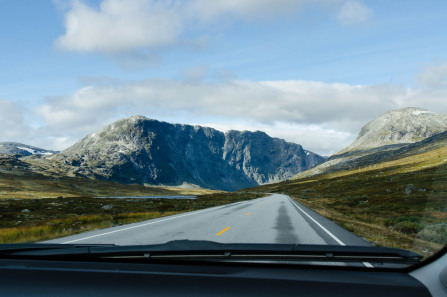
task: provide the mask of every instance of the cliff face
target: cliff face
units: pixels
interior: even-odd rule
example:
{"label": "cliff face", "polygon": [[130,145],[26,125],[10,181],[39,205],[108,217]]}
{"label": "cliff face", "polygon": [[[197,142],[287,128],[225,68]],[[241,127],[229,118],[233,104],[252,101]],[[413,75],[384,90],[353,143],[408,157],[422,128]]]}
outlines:
{"label": "cliff face", "polygon": [[229,163],[230,165],[238,170],[243,170],[246,176],[260,184],[282,181],[291,177],[290,173],[296,171],[300,172],[311,168],[321,163],[324,159],[320,156],[304,150],[301,146],[293,143],[289,143],[281,139],[276,138],[272,138],[263,132],[250,132],[230,131],[225,134],[225,140],[223,159]]}
{"label": "cliff face", "polygon": [[207,188],[227,190],[234,190],[287,179],[299,172],[310,168],[322,162],[323,158],[316,154],[303,150],[300,145],[286,142],[280,139],[270,137],[263,132],[231,131],[224,133],[211,128],[165,123],[139,116],[134,116],[114,123],[86,137],[71,147],[54,156],[47,157],[63,165],[66,174],[108,180],[124,183],[145,183],[157,185],[180,185],[185,182]]}

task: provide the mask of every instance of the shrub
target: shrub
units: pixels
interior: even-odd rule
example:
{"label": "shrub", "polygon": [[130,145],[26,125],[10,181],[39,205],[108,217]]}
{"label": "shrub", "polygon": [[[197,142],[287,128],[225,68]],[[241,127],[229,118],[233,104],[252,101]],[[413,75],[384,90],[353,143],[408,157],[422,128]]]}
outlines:
{"label": "shrub", "polygon": [[408,222],[419,223],[421,222],[421,218],[417,216],[398,216],[400,217],[395,217],[389,218],[384,221],[385,226],[394,226],[399,223],[402,222]]}
{"label": "shrub", "polygon": [[401,216],[397,217],[389,218],[384,221],[384,225],[388,227],[392,227],[396,230],[406,234],[414,234],[419,232],[420,231],[424,228],[424,224],[421,222],[421,218],[416,216]]}
{"label": "shrub", "polygon": [[422,223],[407,221],[401,221],[394,225],[394,228],[399,231],[406,234],[414,234],[422,230],[424,226]]}
{"label": "shrub", "polygon": [[447,223],[441,222],[442,223],[433,224],[429,224],[425,226],[425,228],[420,231],[417,236],[418,238],[432,242],[441,244],[445,245],[447,242]]}

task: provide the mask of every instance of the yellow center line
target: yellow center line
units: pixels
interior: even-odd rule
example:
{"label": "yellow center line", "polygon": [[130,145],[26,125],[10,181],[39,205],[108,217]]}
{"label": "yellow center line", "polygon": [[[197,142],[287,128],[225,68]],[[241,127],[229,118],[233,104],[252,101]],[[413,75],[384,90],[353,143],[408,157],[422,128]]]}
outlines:
{"label": "yellow center line", "polygon": [[231,227],[227,227],[221,231],[215,235],[220,235],[229,230],[230,228]]}
{"label": "yellow center line", "polygon": [[247,213],[246,215],[251,215],[251,213]]}

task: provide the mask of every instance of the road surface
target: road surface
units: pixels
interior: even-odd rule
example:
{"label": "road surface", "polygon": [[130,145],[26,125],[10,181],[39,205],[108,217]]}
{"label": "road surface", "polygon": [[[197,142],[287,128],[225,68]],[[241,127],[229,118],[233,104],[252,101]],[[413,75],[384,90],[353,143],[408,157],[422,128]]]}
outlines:
{"label": "road surface", "polygon": [[224,243],[282,243],[315,244],[350,245],[365,246],[370,245],[367,241],[354,235],[327,219],[317,214],[285,195],[273,194],[267,197],[220,206],[192,212],[99,230],[92,231],[48,241],[48,243],[78,243],[82,244],[99,243],[103,244],[110,243],[121,245],[135,245],[164,243],[169,241],[186,239],[193,240],[207,240]]}

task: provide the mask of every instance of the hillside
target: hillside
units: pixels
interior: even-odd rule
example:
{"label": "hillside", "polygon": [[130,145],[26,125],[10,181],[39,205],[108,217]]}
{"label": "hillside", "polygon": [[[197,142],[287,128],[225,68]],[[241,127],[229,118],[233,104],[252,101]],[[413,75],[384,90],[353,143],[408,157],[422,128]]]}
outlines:
{"label": "hillside", "polygon": [[347,170],[375,164],[381,162],[394,158],[399,158],[400,154],[406,152],[407,156],[412,152],[417,153],[416,148],[420,145],[427,145],[425,149],[429,149],[432,144],[430,141],[424,144],[422,140],[427,139],[447,130],[447,115],[439,114],[418,108],[405,108],[388,112],[366,124],[361,130],[356,140],[350,145],[327,159],[327,161],[312,169],[301,173],[293,178],[299,178],[343,170]]}
{"label": "hillside", "polygon": [[444,131],[447,129],[447,115],[433,112],[424,109],[411,107],[389,111],[366,124],[361,130],[356,140],[350,145],[334,155],[339,155],[347,152],[358,151],[363,151],[386,146],[407,144],[417,142]]}

